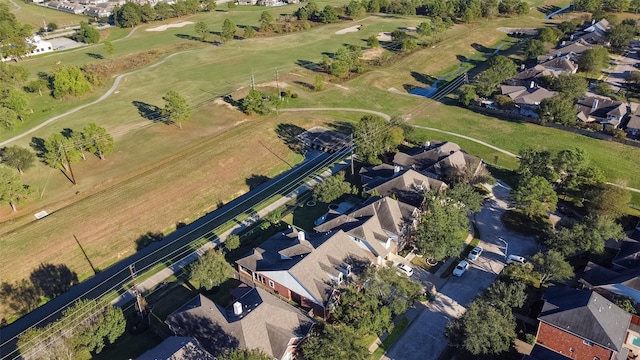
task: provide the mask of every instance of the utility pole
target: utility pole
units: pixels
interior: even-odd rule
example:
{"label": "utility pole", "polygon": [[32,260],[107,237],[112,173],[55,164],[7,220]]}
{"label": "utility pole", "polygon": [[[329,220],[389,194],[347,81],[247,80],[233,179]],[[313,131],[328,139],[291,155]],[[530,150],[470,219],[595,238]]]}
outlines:
{"label": "utility pole", "polygon": [[66,163],[67,161],[67,166],[69,169],[69,170],[71,177],[72,183],[75,185],[77,185],[76,179],[75,179],[68,154],[68,153],[65,146],[61,142],[61,147],[63,152],[64,152]]}
{"label": "utility pole", "polygon": [[278,70],[276,67],[275,73],[275,77],[277,88],[279,98],[282,102],[281,90],[280,92],[279,81],[279,77]]}
{"label": "utility pole", "polygon": [[252,72],[251,77],[251,86],[252,90],[255,90],[255,82],[254,75]]}
{"label": "utility pole", "polygon": [[350,136],[350,140],[351,156],[351,175],[354,176],[354,148],[355,148],[353,140],[353,135],[351,132]]}
{"label": "utility pole", "polygon": [[144,316],[141,301],[141,296],[139,291],[137,287],[136,280],[135,265],[133,264],[132,263],[129,267],[130,272],[133,285],[132,289],[136,298],[136,300],[138,308],[138,314],[141,318]]}

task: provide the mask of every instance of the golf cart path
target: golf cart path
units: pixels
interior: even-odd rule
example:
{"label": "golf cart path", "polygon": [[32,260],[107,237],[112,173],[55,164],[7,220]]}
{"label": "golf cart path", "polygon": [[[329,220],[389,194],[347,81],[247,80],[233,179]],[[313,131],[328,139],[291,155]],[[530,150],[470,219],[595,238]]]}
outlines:
{"label": "golf cart path", "polygon": [[22,133],[4,141],[0,142],[0,147],[7,145],[14,141],[15,141],[35,132],[48,125],[68,115],[72,114],[103,101],[104,100],[116,91],[122,79],[127,76],[159,66],[175,56],[194,51],[196,50],[187,50],[185,51],[179,52],[169,55],[160,61],[146,67],[122,74],[117,76],[113,84],[101,97],[94,101],[83,105],[81,105],[66,112],[53,117],[34,127]]}

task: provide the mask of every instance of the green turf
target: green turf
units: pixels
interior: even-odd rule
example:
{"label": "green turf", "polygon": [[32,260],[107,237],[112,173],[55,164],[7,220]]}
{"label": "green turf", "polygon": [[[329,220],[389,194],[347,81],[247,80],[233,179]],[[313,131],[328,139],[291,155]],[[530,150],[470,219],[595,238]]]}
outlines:
{"label": "green turf", "polygon": [[20,8],[19,10],[7,0],[0,0],[0,2],[7,3],[19,22],[29,24],[31,24],[36,30],[44,26],[43,22],[47,24],[52,22],[57,24],[59,29],[63,29],[64,27],[78,25],[82,21],[87,21],[89,17],[82,15],[76,15],[60,11],[19,0],[14,1]]}

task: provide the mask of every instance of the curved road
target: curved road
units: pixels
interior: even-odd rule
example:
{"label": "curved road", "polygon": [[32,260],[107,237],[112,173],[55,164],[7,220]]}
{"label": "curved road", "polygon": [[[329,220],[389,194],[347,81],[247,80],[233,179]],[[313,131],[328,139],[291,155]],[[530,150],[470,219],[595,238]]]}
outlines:
{"label": "curved road", "polygon": [[162,64],[175,56],[186,53],[191,52],[196,50],[186,50],[169,55],[160,61],[146,67],[122,74],[117,76],[113,84],[101,97],[94,101],[74,108],[62,114],[55,116],[32,128],[21,134],[15,136],[0,143],[0,147],[10,144],[12,142],[30,134],[64,117],[101,102],[111,95],[117,88],[121,80],[125,77],[141,71],[147,70],[153,68]]}

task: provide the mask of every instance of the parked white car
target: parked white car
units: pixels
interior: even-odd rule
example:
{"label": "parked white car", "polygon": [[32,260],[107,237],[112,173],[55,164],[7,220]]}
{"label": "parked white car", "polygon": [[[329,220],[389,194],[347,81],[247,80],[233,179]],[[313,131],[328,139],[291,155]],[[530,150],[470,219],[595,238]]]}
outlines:
{"label": "parked white car", "polygon": [[469,266],[469,263],[465,260],[464,260],[460,262],[453,271],[452,274],[455,276],[459,277],[463,275],[465,273]]}
{"label": "parked white car", "polygon": [[512,264],[525,265],[527,264],[527,260],[523,257],[518,255],[509,255],[506,261],[507,265]]}
{"label": "parked white car", "polygon": [[483,251],[482,247],[478,246],[475,247],[475,248],[471,250],[467,257],[470,260],[475,260],[479,258]]}
{"label": "parked white car", "polygon": [[397,265],[398,270],[410,277],[411,276],[413,275],[413,269],[407,265],[401,263]]}

